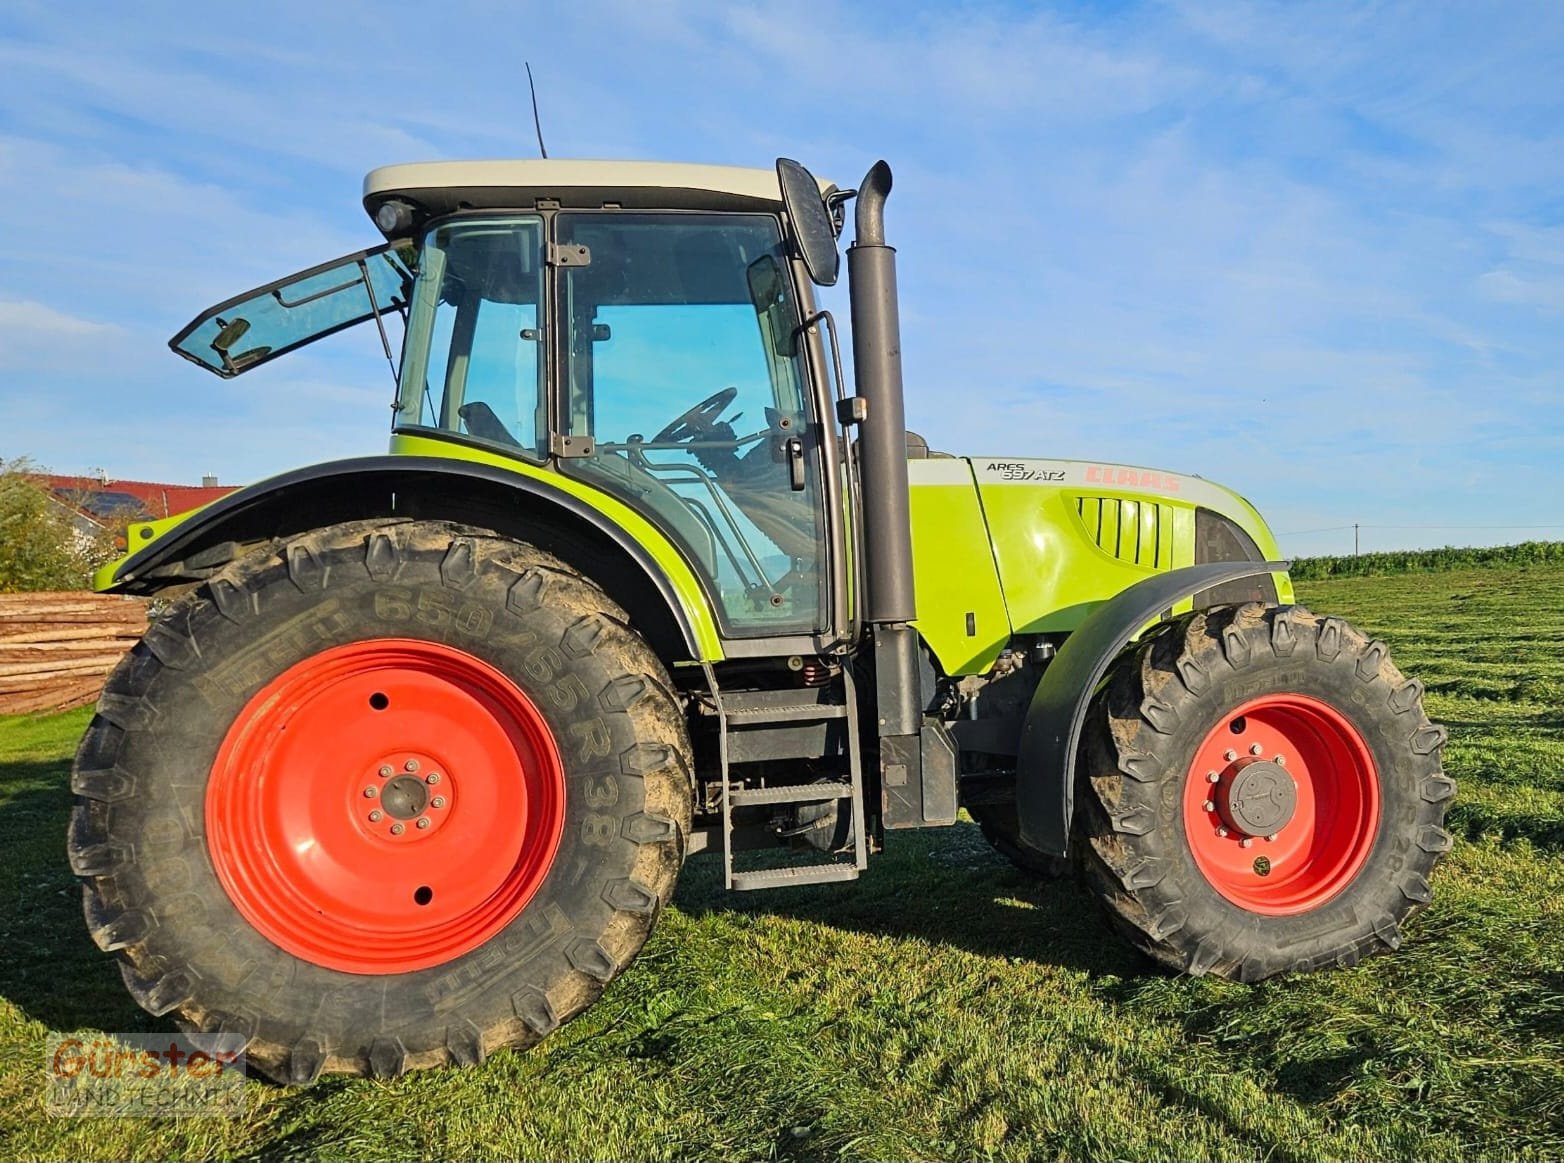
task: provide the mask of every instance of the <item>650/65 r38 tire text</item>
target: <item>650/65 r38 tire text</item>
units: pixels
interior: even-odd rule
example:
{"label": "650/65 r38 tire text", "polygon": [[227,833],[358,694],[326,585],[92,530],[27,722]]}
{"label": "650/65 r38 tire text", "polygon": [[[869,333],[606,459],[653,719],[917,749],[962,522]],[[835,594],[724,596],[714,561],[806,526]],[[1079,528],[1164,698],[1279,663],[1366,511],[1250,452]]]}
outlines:
{"label": "650/65 r38 tire text", "polygon": [[282,1082],[305,1083],[326,1072],[387,1076],[444,1063],[473,1064],[500,1046],[528,1046],[591,1003],[639,951],[676,882],[691,814],[690,748],[664,667],[601,591],[547,553],[479,531],[437,523],[375,522],[332,527],[250,554],[175,604],[113,673],[77,757],[69,850],[95,942],[118,955],[128,989],[152,1014],[173,1014],[186,1028],[246,1034],[250,1062]]}
{"label": "650/65 r38 tire text", "polygon": [[1396,670],[1385,647],[1337,618],[1321,618],[1300,607],[1264,607],[1257,603],[1198,611],[1159,628],[1118,661],[1090,713],[1079,781],[1076,848],[1086,882],[1096,890],[1115,926],[1148,955],[1173,969],[1250,981],[1330,965],[1351,965],[1367,954],[1400,945],[1403,922],[1431,899],[1430,874],[1452,841],[1441,825],[1455,785],[1440,769],[1444,730],[1430,723],[1421,707],[1422,686]]}

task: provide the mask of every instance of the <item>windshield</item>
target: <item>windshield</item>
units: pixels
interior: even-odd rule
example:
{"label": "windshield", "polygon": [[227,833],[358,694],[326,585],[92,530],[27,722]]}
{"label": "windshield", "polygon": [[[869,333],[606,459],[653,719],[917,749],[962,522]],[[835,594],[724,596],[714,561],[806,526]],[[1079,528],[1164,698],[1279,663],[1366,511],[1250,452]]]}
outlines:
{"label": "windshield", "polygon": [[499,446],[513,454],[539,460],[547,451],[544,339],[538,311],[543,294],[542,221],[534,215],[508,218],[458,221],[435,228],[426,239],[412,301],[398,405],[397,425],[442,428]]}
{"label": "windshield", "polygon": [[227,379],[323,337],[394,310],[405,309],[412,277],[403,256],[389,246],[350,255],[293,275],[234,298],[206,311],[169,341],[175,352]]}

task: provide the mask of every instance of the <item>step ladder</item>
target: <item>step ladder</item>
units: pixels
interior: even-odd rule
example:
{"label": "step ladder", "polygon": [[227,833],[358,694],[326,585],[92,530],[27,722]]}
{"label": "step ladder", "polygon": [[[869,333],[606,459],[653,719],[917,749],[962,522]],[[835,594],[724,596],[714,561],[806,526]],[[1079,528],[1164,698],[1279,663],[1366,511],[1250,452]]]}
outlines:
{"label": "step ladder", "polygon": [[[738,891],[852,880],[868,865],[860,734],[856,690],[850,667],[843,667],[840,676],[841,701],[833,701],[831,686],[749,693],[721,692],[710,665],[702,666],[716,707],[721,785],[721,822],[725,887]],[[733,864],[734,809],[744,806],[815,803],[830,801],[848,803],[853,837],[853,859],[752,871],[735,871]],[[812,758],[818,754],[809,727],[835,719],[846,720],[847,777],[796,785],[746,787],[734,780],[731,765],[757,758]]]}

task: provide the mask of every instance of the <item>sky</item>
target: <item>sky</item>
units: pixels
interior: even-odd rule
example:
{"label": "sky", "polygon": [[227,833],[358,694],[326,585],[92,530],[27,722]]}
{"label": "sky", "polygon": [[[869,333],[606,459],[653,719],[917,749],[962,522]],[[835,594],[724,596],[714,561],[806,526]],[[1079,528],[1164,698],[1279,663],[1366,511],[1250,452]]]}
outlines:
{"label": "sky", "polygon": [[908,421],[936,447],[964,454],[1093,459],[1196,473],[1238,489],[1263,512],[1288,554],[1324,553],[1372,549],[1564,537],[1564,4],[1250,3],[1233,0],[1019,4],[723,3],[587,0],[566,4],[280,2],[239,9],[207,4],[7,3],[0,10],[0,195],[11,224],[0,254],[0,459],[25,456],[55,471],[174,482],[255,480],[300,464],[385,450],[393,384],[372,330],[343,334],[227,383],[171,355],[165,341],[211,302],[379,240],[359,203],[363,173],[393,161],[536,155],[523,62],[532,62],[550,155],[767,166],[786,155],[849,187],[881,156],[895,169],[886,235],[898,249]]}

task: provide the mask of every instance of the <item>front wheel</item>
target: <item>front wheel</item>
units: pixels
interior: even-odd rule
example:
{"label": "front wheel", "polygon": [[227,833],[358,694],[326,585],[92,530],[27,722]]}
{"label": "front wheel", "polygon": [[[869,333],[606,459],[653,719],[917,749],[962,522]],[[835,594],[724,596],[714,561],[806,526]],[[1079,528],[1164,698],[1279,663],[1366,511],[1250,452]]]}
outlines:
{"label": "front wheel", "polygon": [[335,526],[250,555],[173,605],[112,675],[77,758],[69,857],[84,882],[87,922],[99,946],[117,953],[129,991],[153,1014],[173,1013],[186,1028],[245,1034],[249,1060],[277,1080],[302,1084],[325,1072],[388,1076],[439,1063],[474,1063],[499,1046],[527,1046],[588,1005],[635,956],[673,890],[691,817],[689,742],[665,670],[601,590],[539,549],[448,524],[404,522]]}
{"label": "front wheel", "polygon": [[1249,605],[1203,610],[1171,622],[1121,659],[1092,706],[1078,787],[1077,848],[1086,881],[1095,888],[1116,927],[1149,956],[1174,969],[1247,981],[1330,965],[1351,965],[1367,954],[1400,945],[1403,922],[1431,899],[1430,873],[1452,841],[1441,825],[1454,784],[1439,768],[1444,731],[1426,719],[1418,681],[1405,679],[1390,661],[1386,647],[1338,619],[1319,617],[1302,608]]}

